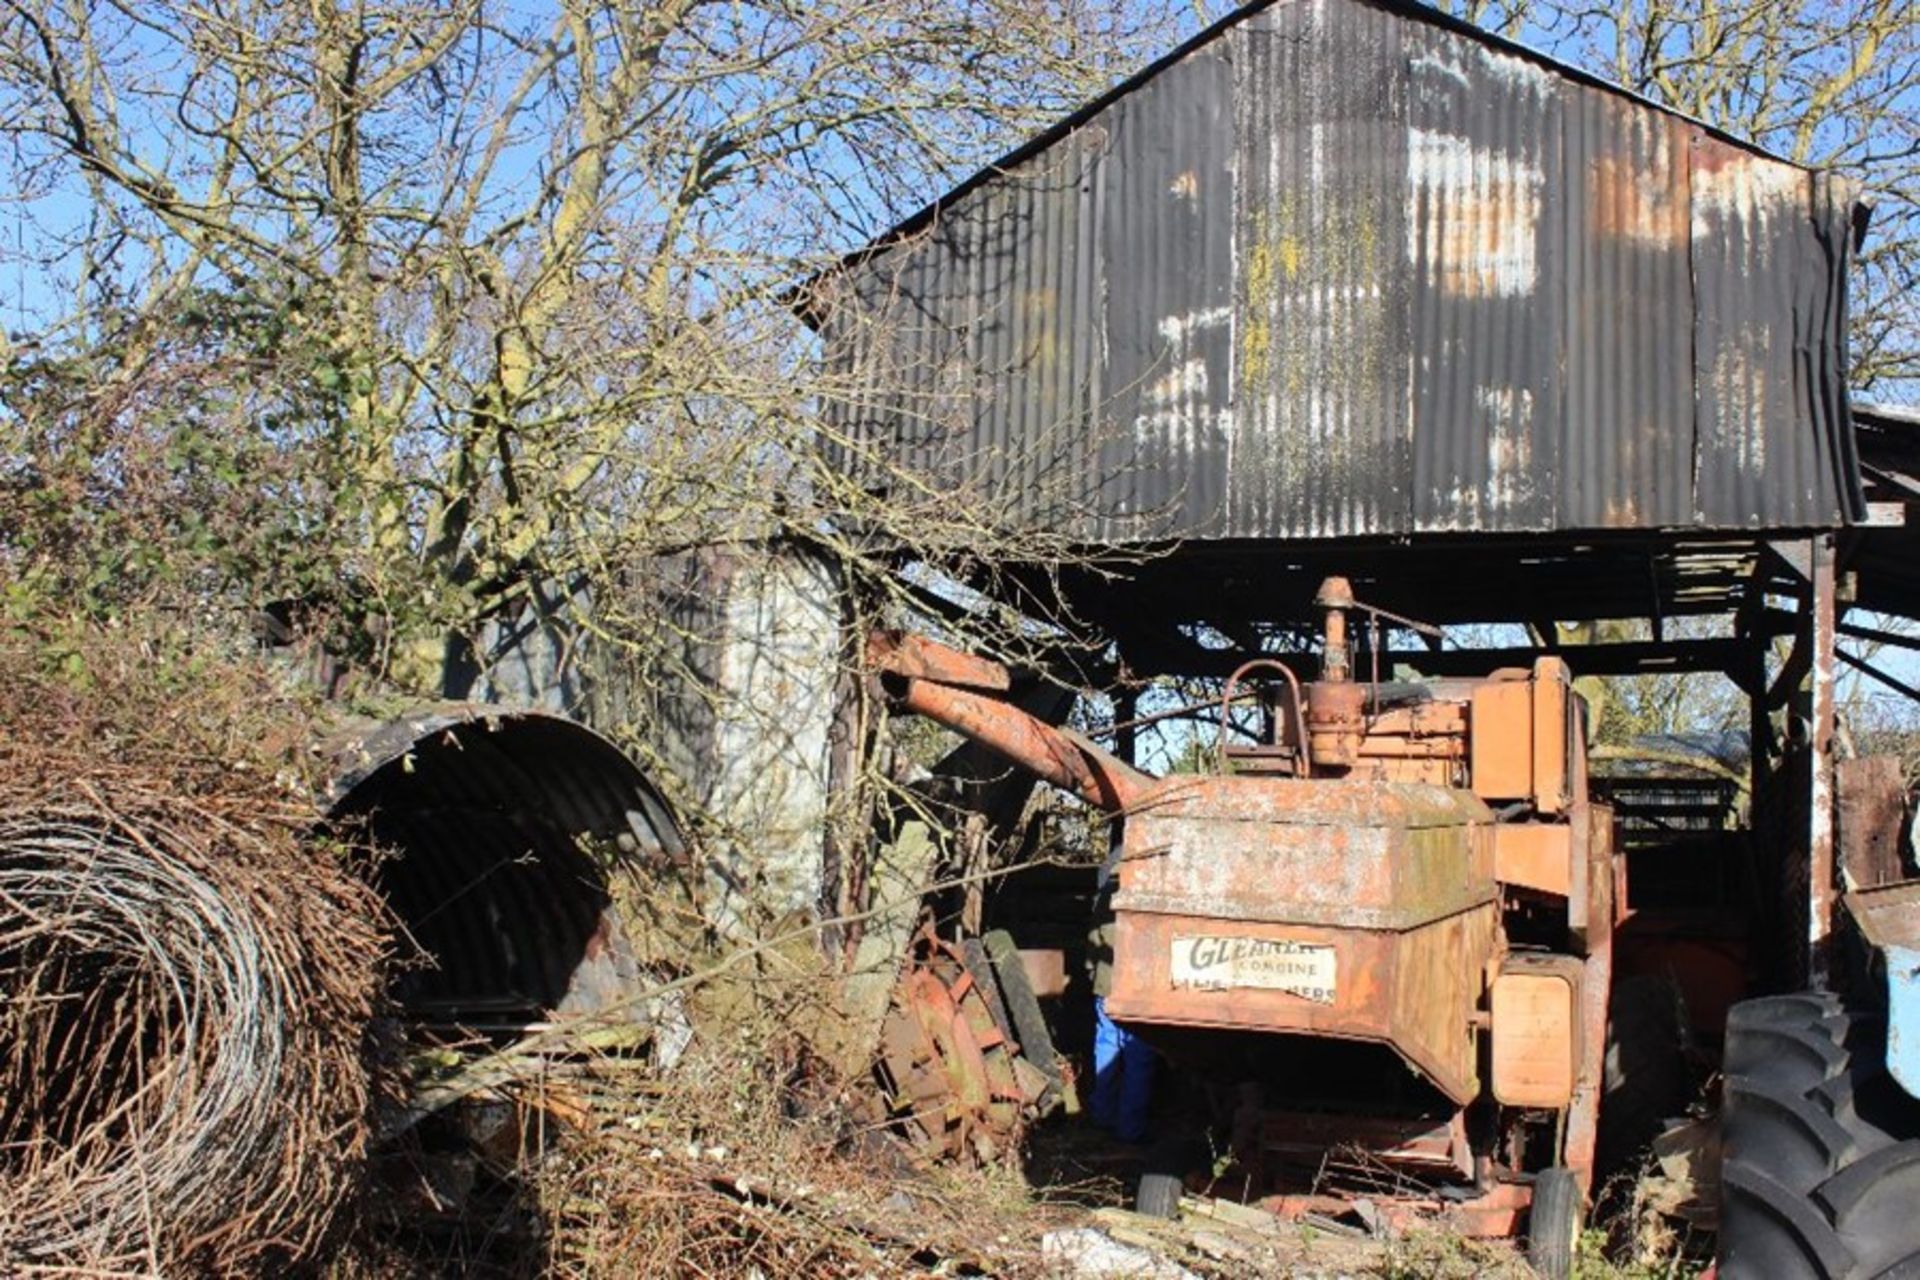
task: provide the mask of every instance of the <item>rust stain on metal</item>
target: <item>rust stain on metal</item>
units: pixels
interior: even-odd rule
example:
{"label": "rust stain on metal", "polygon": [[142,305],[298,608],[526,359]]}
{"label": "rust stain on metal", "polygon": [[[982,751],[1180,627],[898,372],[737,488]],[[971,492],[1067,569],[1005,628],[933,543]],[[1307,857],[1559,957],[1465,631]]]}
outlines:
{"label": "rust stain on metal", "polygon": [[976,689],[1005,692],[1011,688],[1011,675],[1003,665],[981,657],[956,650],[919,635],[888,630],[875,630],[869,637],[868,660],[873,669],[903,676],[925,678]]}
{"label": "rust stain on metal", "polygon": [[1035,949],[1023,948],[1017,952],[1034,996],[1042,998],[1056,997],[1064,994],[1068,988],[1065,952],[1059,949]]}
{"label": "rust stain on metal", "polygon": [[1117,907],[1129,901],[1196,916],[1359,924],[1388,928],[1410,927],[1491,900],[1493,893],[1491,846],[1475,829],[1491,825],[1491,812],[1470,795],[1430,784],[1238,776],[1179,779],[1135,808],[1128,824],[1127,849],[1166,848],[1161,857],[1126,860]]}
{"label": "rust stain on metal", "polygon": [[[1328,579],[1312,603],[1322,614],[1322,679],[1301,686],[1282,664],[1245,663],[1223,691],[1222,714],[1257,673],[1266,679],[1246,691],[1268,713],[1253,745],[1222,739],[1218,774],[1154,779],[983,692],[894,674],[887,687],[900,707],[938,718],[1094,804],[1125,812],[1113,910],[1111,1017],[1150,1030],[1168,1054],[1291,1054],[1294,1044],[1317,1041],[1304,1063],[1392,1062],[1381,1046],[1402,1064],[1377,1079],[1426,1082],[1390,1122],[1333,1079],[1322,1133],[1244,1096],[1233,1127],[1242,1171],[1258,1171],[1270,1143],[1255,1130],[1289,1125],[1280,1144],[1358,1145],[1370,1159],[1460,1180],[1461,1213],[1489,1228],[1509,1226],[1527,1199],[1496,1180],[1559,1163],[1590,1185],[1620,875],[1607,808],[1588,801],[1583,723],[1564,662],[1552,656],[1478,680],[1408,687],[1356,680],[1349,613],[1364,608],[1343,579]],[[1471,1137],[1458,1120],[1469,1106],[1489,1109],[1491,1138]],[[940,1056],[972,1062],[969,1039],[956,1031]],[[961,992],[922,981],[921,1008]],[[970,1106],[979,1101],[955,1080],[946,1092]],[[1492,1095],[1480,1075],[1488,1061],[1501,1073]],[[931,651],[931,668],[959,670]]]}
{"label": "rust stain on metal", "polygon": [[[1463,1104],[1479,1092],[1473,1016],[1483,986],[1483,967],[1494,949],[1498,912],[1491,903],[1408,930],[1375,929],[1344,925],[1309,925],[1147,911],[1117,903],[1113,991],[1106,1002],[1111,1015],[1120,1021],[1168,1027],[1242,1029],[1374,1042],[1390,1046],[1445,1095]],[[1172,975],[1174,946],[1194,937],[1253,940],[1332,948],[1340,981],[1327,1003],[1283,991],[1244,987],[1211,990],[1177,986]]]}
{"label": "rust stain on metal", "polygon": [[1905,877],[1902,843],[1910,807],[1900,756],[1878,755],[1838,761],[1835,772],[1836,835],[1840,864],[1847,884],[1860,890],[1898,882]]}
{"label": "rust stain on metal", "polygon": [[[1612,811],[1606,806],[1586,803],[1583,777],[1571,816],[1578,853],[1584,854],[1586,923],[1581,933],[1586,951],[1581,992],[1581,1042],[1587,1049],[1580,1055],[1573,1100],[1568,1109],[1562,1162],[1573,1172],[1584,1194],[1592,1191],[1604,1068],[1603,1056],[1613,973],[1614,926],[1617,922],[1616,891],[1620,869],[1612,841]],[[1576,861],[1576,877],[1583,867]]]}
{"label": "rust stain on metal", "polygon": [[1544,175],[1531,160],[1502,152],[1460,135],[1414,130],[1409,134],[1409,232],[1415,261],[1427,264],[1428,277],[1446,295],[1468,298],[1524,296],[1532,292],[1538,279],[1540,229]]}
{"label": "rust stain on metal", "polygon": [[869,657],[901,710],[929,718],[989,747],[1042,778],[1100,808],[1117,811],[1134,807],[1154,791],[1157,781],[1069,730],[1051,725],[992,695],[1010,687],[1010,677],[1003,666],[959,652],[924,637],[876,631],[869,639]]}
{"label": "rust stain on metal", "polygon": [[1058,729],[989,696],[918,678],[909,678],[896,699],[900,709],[927,717],[987,746],[1040,777],[1102,809],[1121,812],[1140,803],[1154,790],[1156,781],[1066,730]]}
{"label": "rust stain on metal", "polygon": [[1807,923],[1808,977],[1816,986],[1824,982],[1830,965],[1835,903],[1840,890],[1836,861],[1833,795],[1836,718],[1835,696],[1836,550],[1831,536],[1820,536],[1811,540],[1811,638],[1813,653],[1808,751],[1811,771],[1811,794],[1809,804],[1809,917]]}
{"label": "rust stain on metal", "polygon": [[1559,823],[1507,823],[1495,828],[1496,877],[1500,883],[1565,897],[1571,893],[1571,840],[1567,826]]}
{"label": "rust stain on metal", "polygon": [[1616,153],[1596,155],[1587,177],[1587,215],[1592,233],[1600,237],[1643,244],[1658,249],[1685,252],[1691,232],[1689,167],[1673,163],[1666,134],[1663,130],[1656,164],[1637,164],[1631,157]]}
{"label": "rust stain on metal", "polygon": [[1261,1160],[1268,1156],[1323,1162],[1327,1151],[1344,1145],[1361,1147],[1383,1162],[1432,1174],[1471,1177],[1472,1161],[1464,1111],[1455,1111],[1442,1122],[1426,1118],[1340,1116],[1286,1109],[1265,1109],[1235,1128],[1236,1156]]}
{"label": "rust stain on metal", "polygon": [[1575,956],[1524,954],[1507,957],[1490,991],[1489,1004],[1493,1030],[1490,1065],[1492,1095],[1507,1105],[1556,1109],[1568,1106],[1574,1094],[1580,1057],[1579,995],[1583,963]]}
{"label": "rust stain on metal", "polygon": [[[1533,1193],[1530,1184],[1497,1183],[1470,1201],[1413,1196],[1402,1199],[1385,1199],[1376,1204],[1382,1219],[1395,1232],[1446,1230],[1469,1238],[1492,1239],[1511,1237],[1520,1234]],[[1352,1210],[1351,1198],[1320,1194],[1293,1194],[1269,1197],[1260,1203],[1282,1218],[1295,1219],[1314,1214],[1337,1216]]]}
{"label": "rust stain on metal", "polygon": [[853,447],[885,455],[875,483],[899,466],[1002,502],[1031,525],[1096,541],[1329,537],[1435,531],[1834,527],[1864,502],[1850,476],[1843,314],[1853,197],[1814,175],[1564,68],[1528,58],[1409,4],[1251,4],[1183,51],[961,188],[817,286],[814,319],[850,392],[828,410]]}

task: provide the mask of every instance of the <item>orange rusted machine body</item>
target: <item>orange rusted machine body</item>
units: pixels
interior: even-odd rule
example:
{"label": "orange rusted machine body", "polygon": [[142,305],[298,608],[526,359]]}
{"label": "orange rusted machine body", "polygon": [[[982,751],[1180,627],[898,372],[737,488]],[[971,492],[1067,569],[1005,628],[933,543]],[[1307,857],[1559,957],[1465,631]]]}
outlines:
{"label": "orange rusted machine body", "polygon": [[[872,655],[897,706],[968,734],[1087,802],[1122,816],[1110,1013],[1179,1058],[1186,1052],[1265,1077],[1242,1087],[1230,1122],[1234,1158],[1273,1207],[1288,1213],[1328,1207],[1327,1154],[1341,1151],[1375,1169],[1390,1192],[1369,1195],[1389,1211],[1442,1211],[1464,1230],[1509,1235],[1524,1218],[1533,1173],[1560,1164],[1589,1189],[1598,1116],[1613,928],[1625,906],[1608,811],[1587,799],[1584,710],[1557,658],[1476,679],[1407,686],[1354,678],[1346,637],[1354,602],[1344,580],[1330,579],[1316,600],[1326,619],[1320,679],[1303,685],[1278,661],[1250,662],[1227,683],[1217,773],[1156,778],[1001,701],[1006,671],[915,637],[876,635]],[[1263,728],[1252,743],[1228,741],[1231,711],[1251,699]]]}

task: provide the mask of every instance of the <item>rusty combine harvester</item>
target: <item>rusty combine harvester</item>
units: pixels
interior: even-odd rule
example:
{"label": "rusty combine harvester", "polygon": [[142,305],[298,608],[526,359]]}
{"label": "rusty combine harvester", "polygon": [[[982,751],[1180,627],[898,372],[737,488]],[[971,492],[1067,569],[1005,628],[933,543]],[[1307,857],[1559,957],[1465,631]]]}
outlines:
{"label": "rusty combine harvester", "polygon": [[[1320,679],[1303,684],[1278,660],[1249,661],[1226,683],[1217,773],[1150,777],[1068,729],[1054,727],[1002,701],[1006,669],[914,636],[876,635],[872,652],[896,708],[932,719],[986,745],[1086,802],[1122,817],[1110,1016],[1151,1039],[1171,1060],[1238,1087],[1224,1121],[1236,1170],[1267,1205],[1287,1215],[1342,1207],[1340,1167],[1369,1178],[1368,1195],[1390,1213],[1446,1210],[1456,1226],[1484,1235],[1511,1235],[1546,1196],[1568,1232],[1592,1183],[1615,921],[1624,904],[1608,809],[1587,796],[1584,708],[1558,658],[1476,679],[1407,684],[1355,678],[1345,637],[1356,603],[1344,578],[1321,587],[1325,649]],[[1229,741],[1228,711],[1250,697],[1267,729],[1251,744]]]}

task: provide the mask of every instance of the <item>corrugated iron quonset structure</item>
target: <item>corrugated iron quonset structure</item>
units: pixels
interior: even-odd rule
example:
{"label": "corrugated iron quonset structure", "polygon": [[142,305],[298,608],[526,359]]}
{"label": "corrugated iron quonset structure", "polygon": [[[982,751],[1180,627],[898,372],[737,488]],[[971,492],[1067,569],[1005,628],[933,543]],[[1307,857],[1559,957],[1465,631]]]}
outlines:
{"label": "corrugated iron quonset structure", "polygon": [[1150,539],[1311,539],[1438,532],[1821,529],[1844,525],[1860,508],[1845,387],[1846,267],[1862,214],[1844,182],[1788,164],[1600,81],[1404,0],[1283,0],[1249,6],[939,201],[808,287],[808,311],[845,390],[830,412],[846,465],[882,486],[900,468],[972,496],[1009,520],[1102,542]]}

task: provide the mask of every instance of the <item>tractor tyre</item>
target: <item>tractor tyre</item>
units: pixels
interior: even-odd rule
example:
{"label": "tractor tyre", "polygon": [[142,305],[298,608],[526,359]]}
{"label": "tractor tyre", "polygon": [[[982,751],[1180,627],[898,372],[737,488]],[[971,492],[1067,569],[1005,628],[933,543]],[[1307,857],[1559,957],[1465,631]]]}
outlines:
{"label": "tractor tyre", "polygon": [[1562,1166],[1553,1166],[1540,1172],[1535,1179],[1528,1219],[1528,1261],[1544,1280],[1567,1280],[1572,1274],[1582,1223],[1582,1196],[1573,1172]]}
{"label": "tractor tyre", "polygon": [[1763,1170],[1774,1181],[1796,1194],[1806,1194],[1858,1155],[1858,1145],[1852,1134],[1834,1118],[1817,1096],[1818,1087],[1796,1092],[1737,1076],[1725,1080],[1723,1100],[1723,1157]]}
{"label": "tractor tyre", "polygon": [[1842,1277],[1920,1276],[1920,1109],[1885,1072],[1884,1025],[1876,1018],[1850,1013],[1830,997],[1798,996],[1744,1002],[1730,1013],[1726,1046],[1728,1069],[1722,1118],[1722,1204],[1717,1256],[1720,1280],[1838,1280]]}
{"label": "tractor tyre", "polygon": [[1830,1018],[1799,1026],[1773,1024],[1728,1031],[1722,1074],[1799,1095],[1841,1075],[1850,1067],[1850,1053],[1839,1042],[1838,1027]]}
{"label": "tractor tyre", "polygon": [[1135,1211],[1145,1216],[1171,1220],[1178,1216],[1179,1204],[1184,1191],[1184,1184],[1181,1178],[1172,1174],[1151,1171],[1141,1174],[1137,1188],[1135,1203]]}

